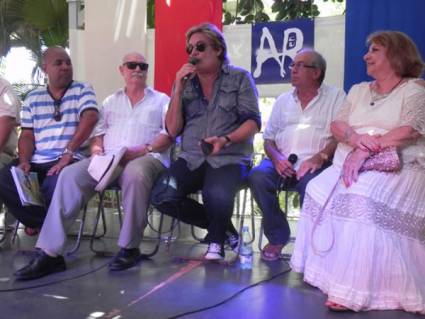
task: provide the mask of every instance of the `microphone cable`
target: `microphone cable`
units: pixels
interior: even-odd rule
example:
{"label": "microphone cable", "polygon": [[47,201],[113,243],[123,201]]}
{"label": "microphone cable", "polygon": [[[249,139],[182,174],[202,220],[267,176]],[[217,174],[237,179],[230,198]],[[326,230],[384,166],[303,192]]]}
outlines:
{"label": "microphone cable", "polygon": [[215,308],[225,304],[226,303],[234,299],[241,294],[246,291],[250,289],[260,285],[271,281],[291,271],[291,267],[289,269],[278,273],[270,277],[245,287],[235,293],[227,298],[213,305],[204,307],[190,311],[182,313],[169,317],[166,318],[168,319],[175,319],[194,314]]}

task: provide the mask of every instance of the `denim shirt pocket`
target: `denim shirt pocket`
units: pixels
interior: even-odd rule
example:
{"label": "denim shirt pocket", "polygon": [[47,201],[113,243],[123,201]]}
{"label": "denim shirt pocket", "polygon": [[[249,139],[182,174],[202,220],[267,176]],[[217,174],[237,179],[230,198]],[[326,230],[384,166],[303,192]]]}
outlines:
{"label": "denim shirt pocket", "polygon": [[191,87],[188,87],[184,89],[182,100],[184,113],[184,117],[188,120],[197,117],[202,113],[202,109],[200,106],[199,96],[198,92]]}
{"label": "denim shirt pocket", "polygon": [[223,83],[219,90],[217,100],[217,105],[222,109],[227,112],[235,111],[238,101],[238,88],[235,84],[222,82]]}

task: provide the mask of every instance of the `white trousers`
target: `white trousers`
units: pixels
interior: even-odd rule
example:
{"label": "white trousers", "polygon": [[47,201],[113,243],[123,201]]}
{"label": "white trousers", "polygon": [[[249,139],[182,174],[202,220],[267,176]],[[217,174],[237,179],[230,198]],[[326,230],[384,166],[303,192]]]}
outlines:
{"label": "white trousers", "polygon": [[[36,246],[52,254],[63,255],[68,230],[84,206],[96,193],[94,189],[98,182],[90,176],[87,170],[91,159],[85,159],[64,168],[58,179],[51,203],[40,233]],[[147,211],[151,189],[156,179],[165,168],[161,162],[149,155],[134,159],[127,164],[118,180],[122,193],[122,202],[124,210],[124,217],[118,243],[121,248],[139,248],[147,221]]]}

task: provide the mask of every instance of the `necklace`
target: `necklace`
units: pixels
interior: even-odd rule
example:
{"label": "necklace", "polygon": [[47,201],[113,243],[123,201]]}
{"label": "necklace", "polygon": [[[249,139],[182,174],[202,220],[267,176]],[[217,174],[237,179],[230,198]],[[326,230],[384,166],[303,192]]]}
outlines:
{"label": "necklace", "polygon": [[371,86],[369,87],[371,95],[371,100],[370,105],[373,106],[374,106],[376,101],[383,99],[390,95],[400,84],[403,80],[403,78],[401,78],[387,93],[381,94],[372,89]]}

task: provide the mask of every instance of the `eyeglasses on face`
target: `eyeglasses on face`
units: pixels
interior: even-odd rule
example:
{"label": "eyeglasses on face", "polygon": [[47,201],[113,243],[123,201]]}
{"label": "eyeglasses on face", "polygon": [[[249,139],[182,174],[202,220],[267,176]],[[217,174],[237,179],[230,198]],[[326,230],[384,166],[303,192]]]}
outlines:
{"label": "eyeglasses on face", "polygon": [[198,42],[194,45],[192,44],[188,44],[186,48],[186,50],[187,54],[191,54],[195,48],[198,52],[204,52],[208,46],[206,43],[202,42]]}
{"label": "eyeglasses on face", "polygon": [[301,67],[305,68],[309,68],[314,69],[317,67],[313,65],[304,64],[306,63],[302,62],[299,62],[295,63],[293,62],[289,65],[289,69],[291,70],[296,69],[302,68]]}
{"label": "eyeglasses on face", "polygon": [[54,108],[53,119],[57,122],[61,121],[62,117],[62,115],[60,111],[60,106],[62,102],[61,100],[55,100],[54,103]]}
{"label": "eyeglasses on face", "polygon": [[146,63],[140,62],[130,62],[132,61],[123,63],[129,70],[135,70],[138,66],[142,72],[148,70],[148,66],[150,66]]}

